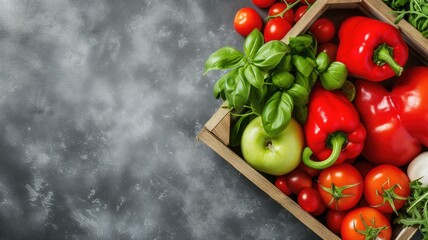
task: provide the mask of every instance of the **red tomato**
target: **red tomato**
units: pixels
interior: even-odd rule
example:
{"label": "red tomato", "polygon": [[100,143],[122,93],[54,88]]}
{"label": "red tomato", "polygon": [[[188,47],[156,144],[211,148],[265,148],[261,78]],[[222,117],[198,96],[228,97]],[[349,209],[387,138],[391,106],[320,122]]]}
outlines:
{"label": "red tomato", "polygon": [[289,187],[287,186],[286,181],[286,177],[284,176],[280,176],[276,178],[275,182],[275,186],[286,195],[288,196],[292,194],[292,193]]}
{"label": "red tomato", "polygon": [[307,212],[315,216],[317,216],[321,214],[326,210],[326,206],[324,204],[321,199],[321,197],[318,191],[312,188],[303,188],[298,195],[298,202],[299,206]]}
{"label": "red tomato", "polygon": [[391,227],[389,222],[382,213],[377,210],[373,208],[367,207],[361,207],[363,208],[358,208],[348,213],[343,220],[341,226],[341,236],[343,240],[365,240],[367,235],[375,233],[375,229],[379,229],[377,236],[371,236],[371,239],[387,240],[391,239],[392,232]]}
{"label": "red tomato", "polygon": [[310,188],[312,185],[312,179],[307,173],[302,170],[297,168],[285,175],[286,179],[286,183],[287,185],[293,193],[298,194],[302,189],[306,188]]}
{"label": "red tomato", "polygon": [[299,170],[300,169],[301,169],[307,173],[312,177],[315,177],[319,175],[320,171],[321,170],[314,169],[307,166],[302,162],[298,165]]}
{"label": "red tomato", "polygon": [[[275,4],[271,6],[268,12],[268,16],[275,16],[282,13],[287,7],[288,6],[284,3],[275,3]],[[282,18],[289,22],[291,24],[295,23],[294,22],[294,13],[293,9],[288,9],[282,16]]]}
{"label": "red tomato", "polygon": [[295,2],[299,0],[286,0],[287,3],[290,4]]}
{"label": "red tomato", "polygon": [[274,4],[277,1],[275,0],[252,0],[252,1],[257,7],[262,8],[267,8]]}
{"label": "red tomato", "polygon": [[311,4],[315,2],[317,0],[301,0],[300,2],[303,4]]}
{"label": "red tomato", "polygon": [[308,5],[303,5],[298,8],[297,9],[295,12],[295,17],[294,22],[298,22],[300,19],[306,12],[308,8]]}
{"label": "red tomato", "polygon": [[329,19],[325,18],[320,18],[315,21],[311,26],[309,30],[314,36],[318,42],[319,43],[327,42],[332,40],[335,36],[336,30],[334,23]]}
{"label": "red tomato", "polygon": [[253,30],[257,28],[257,29],[261,30],[263,22],[261,17],[254,9],[247,7],[240,9],[236,14],[234,20],[234,26],[237,32],[243,36],[246,36],[250,34]]}
{"label": "red tomato", "polygon": [[365,178],[369,171],[375,167],[372,163],[366,160],[362,160],[355,163],[354,162],[354,167],[356,167],[358,171],[359,171],[363,178]]}
{"label": "red tomato", "polygon": [[292,25],[287,21],[281,18],[274,18],[270,20],[269,20],[266,25],[264,29],[264,36],[265,42],[268,42],[274,40],[281,40],[289,31],[292,27]]}
{"label": "red tomato", "polygon": [[342,164],[334,165],[321,171],[320,175],[318,177],[318,183],[319,181],[318,189],[324,202],[329,208],[342,211],[347,210],[355,206],[359,202],[361,197],[363,193],[363,179],[361,175],[356,168],[351,165],[347,163],[340,163]]}
{"label": "red tomato", "polygon": [[349,210],[345,211],[337,211],[332,209],[328,209],[327,211],[326,218],[326,224],[329,229],[333,232],[337,234],[340,234],[341,230],[341,225],[344,218],[350,211]]}
{"label": "red tomato", "polygon": [[[410,194],[409,179],[405,173],[399,168],[395,166],[387,164],[383,164],[375,167],[367,174],[364,183],[364,195],[369,205],[384,213],[389,213],[394,211],[394,207],[397,210],[403,207],[407,201],[406,199]],[[393,204],[390,204],[389,201],[393,201]]]}

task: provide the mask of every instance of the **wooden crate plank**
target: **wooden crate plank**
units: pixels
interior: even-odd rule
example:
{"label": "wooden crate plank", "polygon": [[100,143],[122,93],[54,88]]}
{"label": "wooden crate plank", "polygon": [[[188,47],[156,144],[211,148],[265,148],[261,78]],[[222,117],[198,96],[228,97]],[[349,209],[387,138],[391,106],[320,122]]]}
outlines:
{"label": "wooden crate plank", "polygon": [[331,239],[329,240],[341,239],[333,233],[325,226],[305,211],[298,206],[298,204],[284,194],[262,175],[242,159],[234,152],[220,141],[207,129],[205,128],[199,133],[198,138],[216,152],[242,174],[248,179],[282,206],[297,218],[301,222],[311,229],[323,239]]}
{"label": "wooden crate plank", "polygon": [[364,0],[361,2],[361,6],[371,12],[376,18],[394,25],[398,27],[400,31],[404,33],[403,37],[406,41],[409,44],[423,56],[428,56],[428,39],[423,37],[421,33],[416,29],[412,25],[406,21],[402,20],[396,25],[393,23],[396,19],[395,15],[391,13],[392,10],[384,3],[380,0]]}

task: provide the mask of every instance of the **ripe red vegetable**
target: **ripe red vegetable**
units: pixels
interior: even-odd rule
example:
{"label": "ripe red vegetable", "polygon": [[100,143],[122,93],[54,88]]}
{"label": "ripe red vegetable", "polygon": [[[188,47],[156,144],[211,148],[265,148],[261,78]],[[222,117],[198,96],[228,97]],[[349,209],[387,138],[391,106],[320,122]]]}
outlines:
{"label": "ripe red vegetable", "polygon": [[408,58],[408,48],[406,43],[397,29],[393,26],[387,23],[367,17],[359,16],[354,16],[348,18],[342,22],[339,31],[339,44],[337,54],[337,61],[343,62],[346,65],[351,76],[361,78],[372,81],[382,81],[390,78],[396,75],[401,75],[403,68]]}
{"label": "ripe red vegetable", "polygon": [[337,234],[340,234],[342,221],[345,217],[350,211],[339,211],[331,209],[329,209],[327,210],[326,219],[326,224],[329,229],[333,232]]}
{"label": "ripe red vegetable", "polygon": [[361,80],[357,80],[355,85],[356,89],[356,96],[354,104],[360,115],[361,120],[367,131],[366,143],[363,150],[362,155],[369,161],[376,165],[383,164],[391,164],[397,166],[403,166],[408,163],[418,155],[421,151],[423,146],[428,146],[428,67],[410,67],[405,70],[402,76],[395,81],[390,93],[385,87],[379,84]]}
{"label": "ripe red vegetable", "polygon": [[369,207],[356,208],[358,209],[353,210],[346,215],[342,222],[341,229],[341,236],[343,240],[358,240],[373,239],[386,240],[391,239],[392,233],[391,226],[389,222],[383,214],[377,210]]}
{"label": "ripe red vegetable", "polygon": [[286,181],[286,183],[290,190],[295,194],[299,194],[302,189],[312,187],[312,179],[307,173],[302,170],[298,168],[285,175]]}
{"label": "ripe red vegetable", "polygon": [[298,8],[297,9],[295,12],[295,17],[294,22],[298,22],[300,19],[306,12],[308,8],[308,5],[303,5]]}
{"label": "ripe red vegetable", "polygon": [[351,165],[346,163],[336,165],[332,166],[321,171],[320,175],[318,177],[318,190],[324,203],[331,209],[337,210],[339,211],[348,210],[357,205],[360,200],[363,193],[363,179],[361,175],[356,168]]}
{"label": "ripe red vegetable", "polygon": [[[308,147],[304,149],[302,158],[304,163],[311,168],[320,169],[326,168],[334,164],[339,164],[347,159],[357,157],[363,149],[366,132],[359,119],[358,113],[352,104],[341,91],[329,91],[319,87],[315,87],[311,93],[308,105],[308,116],[304,126],[304,130],[307,144]],[[310,159],[312,153],[321,161],[314,161]]]}
{"label": "ripe red vegetable", "polygon": [[265,42],[268,42],[274,40],[280,40],[289,32],[292,27],[292,25],[287,21],[282,18],[277,17],[279,18],[274,18],[268,21],[264,29],[264,38]]}
{"label": "ripe red vegetable", "polygon": [[364,196],[370,206],[384,213],[390,213],[395,212],[404,206],[410,194],[409,178],[407,176],[401,169],[392,165],[384,164],[375,167],[368,173],[364,181]]}
{"label": "ripe red vegetable", "polygon": [[287,9],[287,5],[285,3],[279,2],[277,3],[276,3],[269,8],[268,15],[269,17],[276,16],[281,17],[287,21],[291,24],[295,23],[294,22],[294,12],[292,8],[291,8],[286,11],[285,10]]}
{"label": "ripe red vegetable", "polygon": [[277,177],[275,181],[275,186],[282,192],[286,195],[288,196],[292,194],[292,193],[290,189],[287,185],[286,183],[286,179],[285,175],[284,175]]}
{"label": "ripe red vegetable", "polygon": [[331,62],[336,61],[337,47],[337,45],[331,42],[325,42],[320,44],[319,43],[317,50],[317,54],[319,54],[321,52],[326,52],[330,59]]}
{"label": "ripe red vegetable", "polygon": [[261,16],[254,9],[247,7],[243,8],[241,8],[236,14],[234,20],[234,27],[237,32],[243,36],[246,36],[250,34],[253,30],[257,28],[257,29],[261,30],[263,22]]}
{"label": "ripe red vegetable", "polygon": [[298,195],[298,202],[299,206],[307,212],[312,214],[313,216],[317,216],[321,214],[326,210],[326,206],[324,204],[321,199],[320,193],[316,190],[312,188],[308,187],[301,190]]}
{"label": "ripe red vegetable", "polygon": [[257,7],[262,8],[267,8],[274,4],[277,1],[275,0],[252,0],[252,1]]}
{"label": "ripe red vegetable", "polygon": [[318,43],[322,43],[331,41],[334,37],[336,32],[336,28],[334,24],[330,19],[326,18],[319,18],[312,24],[309,30],[314,36]]}

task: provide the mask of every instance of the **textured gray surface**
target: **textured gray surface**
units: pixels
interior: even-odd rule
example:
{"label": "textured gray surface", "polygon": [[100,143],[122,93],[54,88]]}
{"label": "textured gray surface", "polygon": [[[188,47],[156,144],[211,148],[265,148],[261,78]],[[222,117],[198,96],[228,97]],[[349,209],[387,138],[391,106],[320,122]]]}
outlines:
{"label": "textured gray surface", "polygon": [[212,86],[221,73],[212,73],[202,77],[204,62],[213,51],[225,45],[241,48],[243,39],[234,32],[232,25],[234,14],[241,6],[251,6],[251,1],[203,0],[158,1],[80,0],[0,0],[0,239],[317,239],[315,235],[206,146],[194,139],[198,132],[220,105],[212,96]]}
{"label": "textured gray surface", "polygon": [[202,77],[204,63],[209,54],[224,45],[241,46],[243,39],[234,32],[232,25],[234,14],[241,6],[250,5],[250,1],[203,0],[163,1],[52,0],[35,1],[1,0],[0,6],[0,239],[296,239],[313,238],[313,234],[206,146],[195,139],[197,133],[221,104],[212,97],[212,85],[221,73],[212,73]]}

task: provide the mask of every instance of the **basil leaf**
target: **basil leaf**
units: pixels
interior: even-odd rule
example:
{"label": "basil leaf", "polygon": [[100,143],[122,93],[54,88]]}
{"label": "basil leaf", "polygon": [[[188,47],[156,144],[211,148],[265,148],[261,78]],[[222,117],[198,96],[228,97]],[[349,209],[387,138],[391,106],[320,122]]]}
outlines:
{"label": "basil leaf", "polygon": [[310,85],[309,94],[311,89],[314,86],[318,78],[318,73],[314,70],[308,78],[308,80]]}
{"label": "basil leaf", "polygon": [[322,86],[327,90],[331,91],[339,88],[343,85],[346,80],[348,75],[348,71],[347,70],[346,65],[341,62],[332,62],[326,71],[322,72],[319,76]]}
{"label": "basil leaf", "polygon": [[302,86],[298,84],[293,84],[286,92],[292,97],[294,104],[294,105],[299,107],[303,106],[307,104],[309,98],[309,94],[307,90]]}
{"label": "basil leaf", "polygon": [[221,92],[223,92],[225,88],[225,82],[227,78],[234,74],[234,70],[233,70],[226,74],[216,82],[213,88],[214,97],[217,99],[219,98]]}
{"label": "basil leaf", "polygon": [[302,73],[305,77],[309,77],[309,76],[314,68],[314,65],[306,59],[304,57],[297,55],[293,55],[292,58],[293,65],[295,66],[298,71],[298,72]]}
{"label": "basil leaf", "polygon": [[284,89],[288,89],[294,82],[295,78],[294,75],[289,72],[278,70],[272,74],[271,80],[272,78],[272,83],[277,87]]}
{"label": "basil leaf", "polygon": [[298,72],[296,74],[295,83],[300,85],[306,89],[309,94],[310,92],[312,87],[311,85],[310,78],[303,75],[302,73]]}
{"label": "basil leaf", "polygon": [[306,121],[307,120],[308,112],[307,105],[303,105],[305,106],[296,106],[293,111],[294,111],[294,116],[297,121],[301,124],[303,125]]}
{"label": "basil leaf", "polygon": [[251,89],[250,96],[249,100],[252,108],[257,115],[261,115],[263,110],[265,101],[265,97],[267,96],[269,90],[267,85],[264,85],[261,90],[253,87]]}
{"label": "basil leaf", "polygon": [[225,94],[227,99],[229,103],[229,108],[234,108],[238,110],[242,109],[242,108],[247,101],[249,97],[251,86],[246,80],[242,78],[243,74],[243,68],[239,68],[239,70],[234,72],[236,73],[232,76],[226,79],[225,84]]}
{"label": "basil leaf", "polygon": [[219,49],[210,55],[205,64],[205,70],[204,74],[212,70],[221,70],[234,68],[242,64],[243,54],[237,50],[231,47],[224,47]]}
{"label": "basil leaf", "polygon": [[248,64],[244,69],[243,73],[245,77],[246,80],[257,89],[261,89],[263,87],[264,83],[264,76],[262,72],[258,68],[251,64]]}
{"label": "basil leaf", "polygon": [[242,134],[245,128],[253,118],[254,115],[249,115],[245,114],[237,120],[233,125],[230,131],[230,141],[229,146],[234,147],[239,146],[241,141]]}
{"label": "basil leaf", "polygon": [[316,59],[317,66],[317,70],[319,73],[323,72],[327,69],[330,64],[330,59],[327,53],[325,52],[320,52]]}
{"label": "basil leaf", "polygon": [[268,135],[273,136],[278,134],[282,132],[288,125],[291,119],[294,106],[293,104],[293,100],[289,94],[281,91],[277,91],[271,96],[266,104],[261,116],[262,118],[262,122],[264,129],[268,134]]}
{"label": "basil leaf", "polygon": [[277,67],[281,70],[288,72],[292,71],[293,66],[291,62],[292,58],[292,55],[288,54],[286,54],[281,60]]}
{"label": "basil leaf", "polygon": [[262,33],[256,28],[247,36],[244,42],[244,51],[247,57],[251,59],[255,56],[257,52],[263,44],[264,43],[264,39]]}
{"label": "basil leaf", "polygon": [[293,52],[298,52],[296,53],[303,52],[305,49],[312,48],[313,39],[314,38],[307,34],[303,35],[300,35],[289,39],[289,45]]}
{"label": "basil leaf", "polygon": [[266,43],[259,49],[254,58],[254,65],[261,69],[260,70],[264,71],[268,71],[274,68],[280,62],[284,55],[290,51],[289,47],[283,42],[278,40],[274,40],[267,43]]}

